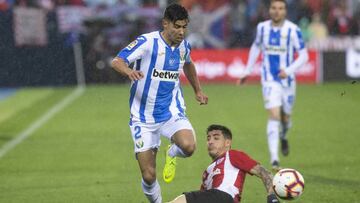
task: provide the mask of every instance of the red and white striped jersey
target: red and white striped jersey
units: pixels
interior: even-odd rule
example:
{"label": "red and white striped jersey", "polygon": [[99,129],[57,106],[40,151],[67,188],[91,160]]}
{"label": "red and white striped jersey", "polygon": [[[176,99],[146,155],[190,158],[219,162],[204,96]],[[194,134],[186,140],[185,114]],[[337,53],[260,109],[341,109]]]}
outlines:
{"label": "red and white striped jersey", "polygon": [[234,199],[234,203],[240,202],[242,189],[245,179],[246,173],[250,173],[251,169],[259,163],[250,157],[245,153],[240,151],[234,150],[229,150],[224,154],[213,161],[203,173],[203,182],[201,186],[201,190],[217,189],[225,192],[231,195]]}

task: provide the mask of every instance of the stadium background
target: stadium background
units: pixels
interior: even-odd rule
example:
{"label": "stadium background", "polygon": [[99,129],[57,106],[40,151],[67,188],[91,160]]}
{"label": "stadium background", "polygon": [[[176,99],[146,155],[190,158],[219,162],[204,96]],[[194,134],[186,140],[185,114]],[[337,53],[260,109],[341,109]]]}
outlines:
{"label": "stadium background", "polygon": [[[108,65],[111,58],[139,34],[159,29],[163,7],[174,1],[158,0],[0,0],[0,202],[146,202],[140,188],[140,174],[133,154],[132,143],[128,128],[128,80],[114,72]],[[282,158],[282,165],[297,169],[304,174],[306,185],[305,194],[296,202],[359,202],[360,166],[360,151],[358,147],[360,131],[360,82],[360,2],[356,0],[289,0],[288,17],[301,27],[312,57],[308,64],[298,73],[299,83],[294,118],[294,128],[290,131],[291,153],[290,158]],[[204,131],[210,123],[222,123],[233,129],[235,136],[234,147],[244,150],[269,168],[265,132],[266,114],[263,108],[258,70],[252,76],[251,85],[237,87],[234,83],[246,64],[247,53],[253,39],[256,24],[267,18],[267,6],[270,1],[252,0],[184,0],[181,3],[189,9],[191,20],[187,38],[193,45],[193,58],[196,63],[203,88],[210,98],[209,106],[200,106],[195,102],[191,87],[185,86],[184,90],[188,114],[198,135],[198,152],[190,159],[180,160],[176,179],[170,185],[160,181],[165,200],[170,200],[182,192],[199,188],[202,170],[211,162],[206,153]],[[243,202],[264,202],[265,194],[262,183],[255,178],[248,176],[243,195]],[[158,171],[160,175],[164,160],[163,152],[168,141],[164,140],[158,156]]]}

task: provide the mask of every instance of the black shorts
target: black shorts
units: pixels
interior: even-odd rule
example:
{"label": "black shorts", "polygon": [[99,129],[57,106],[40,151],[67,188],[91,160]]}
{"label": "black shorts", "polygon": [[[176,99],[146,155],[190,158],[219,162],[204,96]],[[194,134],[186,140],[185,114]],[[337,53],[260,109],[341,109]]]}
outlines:
{"label": "black shorts", "polygon": [[211,189],[209,190],[202,191],[198,191],[188,192],[184,193],[185,197],[186,197],[187,203],[233,203],[234,201],[232,197],[228,193],[215,189]]}

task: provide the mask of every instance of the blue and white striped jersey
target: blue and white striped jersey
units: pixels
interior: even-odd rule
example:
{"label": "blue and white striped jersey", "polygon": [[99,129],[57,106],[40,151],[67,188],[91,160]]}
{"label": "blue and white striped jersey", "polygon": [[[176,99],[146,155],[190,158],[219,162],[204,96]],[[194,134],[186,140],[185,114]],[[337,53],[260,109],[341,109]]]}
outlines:
{"label": "blue and white striped jersey", "polygon": [[301,31],[297,25],[287,20],[286,19],[281,27],[272,27],[271,20],[267,20],[258,24],[256,38],[254,44],[260,48],[262,52],[263,56],[262,63],[262,82],[272,81],[276,81],[281,83],[285,86],[291,86],[295,81],[295,76],[294,72],[290,73],[288,78],[282,80],[278,75],[281,69],[287,69],[293,63],[294,59],[294,53],[301,50],[306,49],[305,46]]}
{"label": "blue and white striped jersey", "polygon": [[130,122],[157,123],[167,121],[173,115],[181,115],[185,116],[185,105],[182,92],[180,86],[180,72],[183,68],[184,64],[191,62],[190,55],[191,48],[189,43],[184,40],[176,47],[170,47],[162,37],[159,31],[143,34],[125,48],[119,52],[117,56],[123,59],[129,64],[134,62],[134,69],[144,72],[144,78],[138,81],[132,82],[130,92],[130,114],[131,112]]}

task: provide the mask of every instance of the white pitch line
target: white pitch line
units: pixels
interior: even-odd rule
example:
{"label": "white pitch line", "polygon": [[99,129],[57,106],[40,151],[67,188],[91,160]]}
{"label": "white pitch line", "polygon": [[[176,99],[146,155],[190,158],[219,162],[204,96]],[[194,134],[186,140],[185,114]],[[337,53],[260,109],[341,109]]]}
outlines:
{"label": "white pitch line", "polygon": [[26,129],[9,142],[4,145],[0,148],[0,159],[5,155],[11,150],[19,144],[30,136],[31,136],[33,132],[34,132],[43,125],[55,115],[71,103],[83,93],[85,89],[82,87],[77,87],[74,91],[62,100],[55,105],[50,109],[41,117],[33,123]]}

